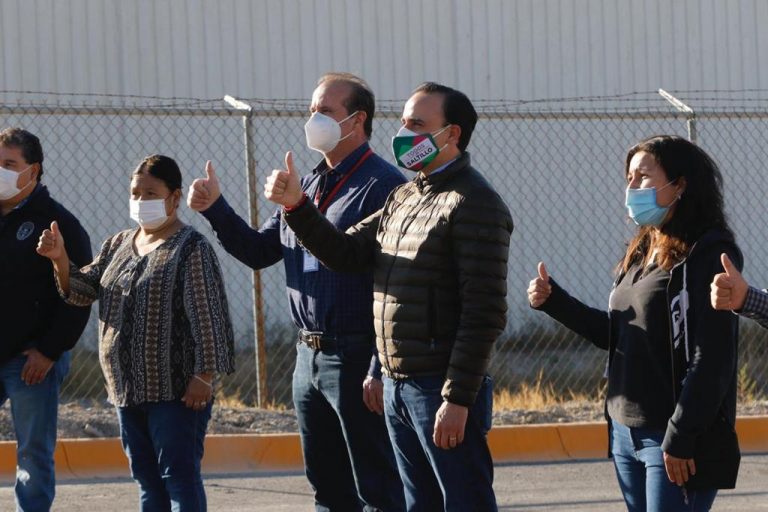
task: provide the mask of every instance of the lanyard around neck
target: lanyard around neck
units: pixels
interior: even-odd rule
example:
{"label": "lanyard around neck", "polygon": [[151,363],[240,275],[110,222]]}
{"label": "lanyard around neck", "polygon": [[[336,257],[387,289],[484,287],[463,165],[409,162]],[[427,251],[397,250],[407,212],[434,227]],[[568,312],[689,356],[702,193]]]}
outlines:
{"label": "lanyard around neck", "polygon": [[319,203],[320,199],[320,191],[319,186],[316,192],[314,201],[321,213],[325,213],[330,205],[331,201],[338,193],[342,187],[349,179],[374,152],[369,148],[354,165],[333,188],[322,203],[322,204]]}

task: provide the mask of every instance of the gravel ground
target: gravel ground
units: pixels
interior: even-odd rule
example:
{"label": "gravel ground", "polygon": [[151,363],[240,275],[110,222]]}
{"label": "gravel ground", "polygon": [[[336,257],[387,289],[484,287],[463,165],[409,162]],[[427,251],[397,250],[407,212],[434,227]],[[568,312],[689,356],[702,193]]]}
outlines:
{"label": "gravel ground", "polygon": [[[208,432],[216,434],[297,432],[297,427],[293,410],[280,411],[249,408],[223,407],[215,406]],[[109,404],[90,401],[77,401],[59,405],[59,415],[58,436],[62,438],[116,437],[119,435],[115,411]],[[603,403],[581,402],[570,402],[540,410],[502,410],[494,412],[494,425],[552,423],[598,421],[603,418]],[[0,440],[15,440],[8,403],[0,409]],[[739,405],[739,415],[768,415],[768,400]]]}

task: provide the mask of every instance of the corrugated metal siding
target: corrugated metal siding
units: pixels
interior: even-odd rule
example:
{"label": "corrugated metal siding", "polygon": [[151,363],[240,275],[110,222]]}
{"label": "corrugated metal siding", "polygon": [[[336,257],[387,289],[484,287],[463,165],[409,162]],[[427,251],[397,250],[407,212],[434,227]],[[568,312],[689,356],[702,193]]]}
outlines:
{"label": "corrugated metal siding", "polygon": [[659,87],[679,90],[768,88],[768,66],[760,66],[768,57],[768,33],[758,28],[768,26],[768,2],[761,0],[320,0],[68,0],[0,0],[0,89],[216,98],[228,93],[244,97],[307,98],[317,77],[327,70],[348,70],[366,77],[381,99],[403,99],[417,83],[429,79],[455,85],[475,99],[529,99],[611,94],[654,90]]}

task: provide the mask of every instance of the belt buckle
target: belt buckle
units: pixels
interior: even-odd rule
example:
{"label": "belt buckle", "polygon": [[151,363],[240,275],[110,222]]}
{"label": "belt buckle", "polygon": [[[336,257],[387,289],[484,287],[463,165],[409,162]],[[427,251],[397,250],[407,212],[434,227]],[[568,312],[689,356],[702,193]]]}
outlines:
{"label": "belt buckle", "polygon": [[322,334],[318,333],[307,332],[304,336],[305,336],[305,342],[307,346],[314,350],[321,350],[321,342]]}
{"label": "belt buckle", "polygon": [[309,337],[309,345],[312,349],[316,350],[320,350],[321,348],[321,335],[317,334],[311,334]]}

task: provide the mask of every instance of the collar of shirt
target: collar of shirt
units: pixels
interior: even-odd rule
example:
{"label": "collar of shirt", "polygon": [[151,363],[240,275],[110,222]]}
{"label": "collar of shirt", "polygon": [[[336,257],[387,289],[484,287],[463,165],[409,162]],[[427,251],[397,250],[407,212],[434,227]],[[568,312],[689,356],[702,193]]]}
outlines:
{"label": "collar of shirt", "polygon": [[369,148],[369,144],[366,142],[362,144],[348,155],[334,168],[329,168],[324,158],[313,170],[313,174],[323,175],[332,174],[342,176],[348,172],[359,160]]}
{"label": "collar of shirt", "polygon": [[459,157],[456,157],[433,171],[430,174],[430,176],[437,174],[443,171],[450,165],[455,162],[458,158]]}
{"label": "collar of shirt", "polygon": [[12,211],[17,210],[21,208],[25,205],[38,193],[42,186],[39,182],[38,182],[35,187],[31,194],[24,199],[11,210]]}

